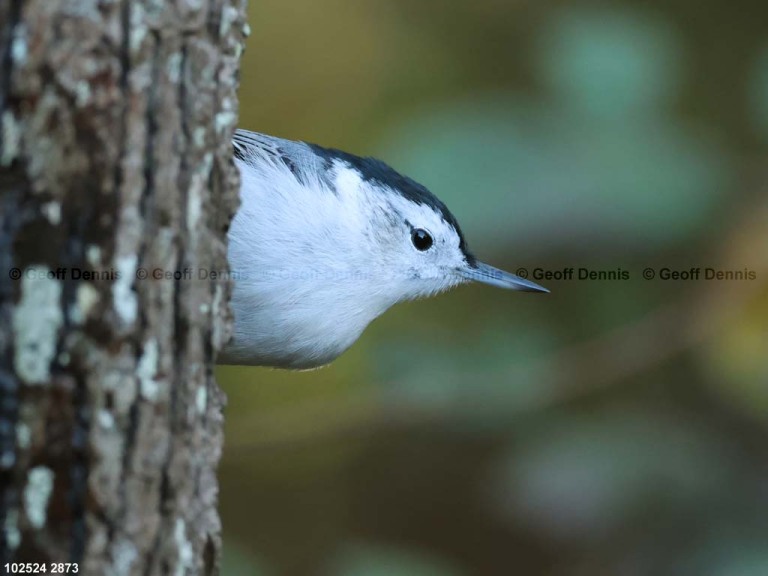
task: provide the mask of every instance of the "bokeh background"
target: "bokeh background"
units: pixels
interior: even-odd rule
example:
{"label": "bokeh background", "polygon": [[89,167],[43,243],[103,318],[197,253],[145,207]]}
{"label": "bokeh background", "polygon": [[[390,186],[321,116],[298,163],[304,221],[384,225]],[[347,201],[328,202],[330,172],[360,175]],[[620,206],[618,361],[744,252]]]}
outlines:
{"label": "bokeh background", "polygon": [[[253,368],[220,368],[217,375],[227,394],[226,445],[220,470],[225,574],[364,576],[546,575],[550,576],[655,575],[767,576],[768,565],[768,6],[762,1],[682,0],[545,2],[529,0],[253,0],[242,74],[240,127],[380,157],[429,187],[456,213],[473,250],[485,260],[510,270],[583,268],[627,272],[628,280],[540,280],[553,291],[548,297],[467,285],[435,299],[399,305],[375,322],[349,352],[325,369],[299,373]],[[753,271],[753,280],[660,280],[664,268]],[[648,266],[658,274],[652,281],[642,276]]]}

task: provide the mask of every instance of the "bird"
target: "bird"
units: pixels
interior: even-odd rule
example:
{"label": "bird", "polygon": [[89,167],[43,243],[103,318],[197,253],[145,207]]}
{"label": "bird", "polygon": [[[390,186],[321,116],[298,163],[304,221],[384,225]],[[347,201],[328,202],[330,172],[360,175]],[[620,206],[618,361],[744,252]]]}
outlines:
{"label": "bird", "polygon": [[313,369],[329,364],[347,350],[374,319],[399,302],[432,296],[471,281],[513,290],[544,292],[548,290],[532,282],[479,261],[469,249],[457,220],[445,205],[425,187],[375,158],[357,156],[335,149],[239,129],[233,135],[234,162],[240,173],[240,204],[228,232],[228,259],[233,283],[231,305],[234,317],[233,335],[217,359],[220,364],[260,366],[297,370]]}

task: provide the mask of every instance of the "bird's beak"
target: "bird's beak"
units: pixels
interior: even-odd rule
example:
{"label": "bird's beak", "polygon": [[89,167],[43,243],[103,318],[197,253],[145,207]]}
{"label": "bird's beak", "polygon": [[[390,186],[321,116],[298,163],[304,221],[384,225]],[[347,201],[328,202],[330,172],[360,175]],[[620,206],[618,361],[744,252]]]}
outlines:
{"label": "bird's beak", "polygon": [[458,270],[459,274],[466,279],[502,288],[521,291],[549,293],[549,290],[533,282],[527,280],[519,276],[496,268],[481,262],[476,262]]}

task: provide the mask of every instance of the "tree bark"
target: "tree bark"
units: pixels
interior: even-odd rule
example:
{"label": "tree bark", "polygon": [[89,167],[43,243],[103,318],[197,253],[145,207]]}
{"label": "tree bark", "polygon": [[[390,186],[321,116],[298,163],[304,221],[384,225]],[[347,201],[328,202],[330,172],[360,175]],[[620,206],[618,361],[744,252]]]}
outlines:
{"label": "tree bark", "polygon": [[[237,201],[237,174],[231,160],[231,138],[237,115],[237,74],[245,27],[244,0],[1,0],[0,6],[0,464],[1,562],[73,562],[85,574],[216,574],[220,549],[216,470],[222,445],[222,395],[212,376],[214,357],[230,330],[225,232]],[[171,275],[157,280],[158,271]]]}

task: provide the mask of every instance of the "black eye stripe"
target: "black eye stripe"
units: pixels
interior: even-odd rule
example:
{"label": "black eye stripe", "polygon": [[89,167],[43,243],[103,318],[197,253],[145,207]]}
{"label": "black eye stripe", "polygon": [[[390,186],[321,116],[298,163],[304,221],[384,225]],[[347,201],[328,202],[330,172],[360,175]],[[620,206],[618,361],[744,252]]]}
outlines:
{"label": "black eye stripe", "polygon": [[433,244],[433,238],[425,229],[417,228],[412,231],[411,235],[411,239],[414,246],[417,250],[421,251],[425,251],[429,249]]}

